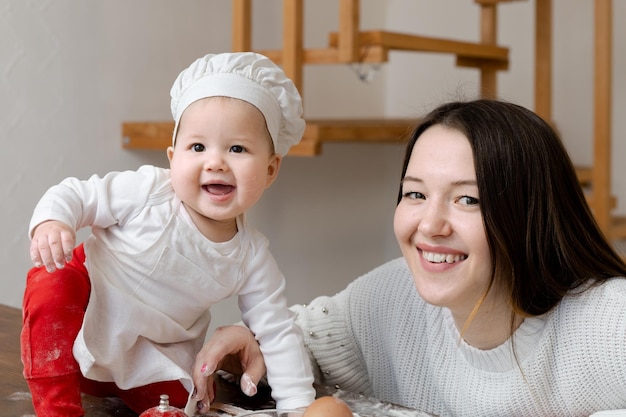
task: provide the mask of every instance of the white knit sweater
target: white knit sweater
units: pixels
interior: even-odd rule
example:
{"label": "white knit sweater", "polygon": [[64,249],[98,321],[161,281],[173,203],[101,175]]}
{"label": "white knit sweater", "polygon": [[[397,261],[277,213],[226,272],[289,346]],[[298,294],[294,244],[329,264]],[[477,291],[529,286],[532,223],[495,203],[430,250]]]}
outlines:
{"label": "white knit sweater", "polygon": [[[304,330],[306,343],[318,372],[318,382],[442,416],[587,416],[598,410],[626,408],[626,279],[613,279],[580,295],[568,295],[558,306],[545,315],[525,320],[510,340],[492,350],[479,350],[463,342],[447,309],[429,305],[419,297],[405,262],[400,258],[385,264],[360,278],[334,297],[319,297],[307,306],[294,306],[299,324]],[[515,357],[511,348],[511,339],[515,344]]]}

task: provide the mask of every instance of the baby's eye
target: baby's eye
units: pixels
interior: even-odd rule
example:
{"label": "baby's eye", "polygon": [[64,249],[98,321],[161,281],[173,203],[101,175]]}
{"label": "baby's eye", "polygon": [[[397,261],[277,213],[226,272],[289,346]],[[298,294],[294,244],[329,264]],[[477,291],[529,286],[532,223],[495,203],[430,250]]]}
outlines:
{"label": "baby's eye", "polygon": [[458,200],[462,205],[471,206],[479,205],[479,199],[474,197],[468,196],[463,196],[458,199]]}
{"label": "baby's eye", "polygon": [[237,153],[241,153],[245,152],[245,148],[242,146],[238,145],[234,145],[230,147],[230,152]]}
{"label": "baby's eye", "polygon": [[191,146],[191,150],[195,152],[202,152],[205,150],[205,146],[204,145],[199,143],[196,143]]}
{"label": "baby's eye", "polygon": [[403,198],[415,200],[420,199],[424,199],[425,197],[422,193],[414,191],[406,191],[408,192],[403,192]]}

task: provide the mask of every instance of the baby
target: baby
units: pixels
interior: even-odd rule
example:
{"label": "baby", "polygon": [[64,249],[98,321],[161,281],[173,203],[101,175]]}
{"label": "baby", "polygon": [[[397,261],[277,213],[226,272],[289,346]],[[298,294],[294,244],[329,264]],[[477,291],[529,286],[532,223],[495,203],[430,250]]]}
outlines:
{"label": "baby", "polygon": [[[32,239],[30,253],[35,266],[28,274],[23,307],[22,358],[36,413],[41,417],[82,417],[81,391],[96,396],[118,396],[138,414],[154,405],[160,394],[168,394],[172,405],[184,408],[189,415],[208,405],[195,402],[191,370],[197,351],[202,347],[211,318],[210,307],[236,293],[243,320],[255,334],[266,360],[268,381],[279,409],[304,407],[314,400],[313,378],[299,328],[295,324],[284,297],[285,280],[269,250],[266,238],[247,223],[245,212],[255,204],[277,177],[282,159],[291,146],[299,142],[304,130],[301,99],[296,88],[280,68],[262,55],[251,53],[223,53],[200,58],[178,76],[171,90],[171,106],[175,124],[172,146],[167,149],[170,169],[142,165],[137,171],[113,172],[82,181],[72,177],[49,189],[37,204],[29,228]],[[90,226],[92,233],[83,245],[76,246],[76,230]],[[249,384],[247,392],[253,394],[256,386]]]}

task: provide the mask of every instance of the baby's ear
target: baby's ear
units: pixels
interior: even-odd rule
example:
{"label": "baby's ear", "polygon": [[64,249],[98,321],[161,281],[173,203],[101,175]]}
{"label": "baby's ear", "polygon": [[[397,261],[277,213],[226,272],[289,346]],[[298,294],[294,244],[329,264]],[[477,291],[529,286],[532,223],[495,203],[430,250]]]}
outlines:
{"label": "baby's ear", "polygon": [[169,146],[166,151],[167,157],[170,163],[171,163],[174,152],[174,148],[171,146]]}
{"label": "baby's ear", "polygon": [[266,188],[270,186],[274,181],[277,177],[279,172],[283,157],[279,153],[275,153],[271,158],[268,165],[266,185]]}

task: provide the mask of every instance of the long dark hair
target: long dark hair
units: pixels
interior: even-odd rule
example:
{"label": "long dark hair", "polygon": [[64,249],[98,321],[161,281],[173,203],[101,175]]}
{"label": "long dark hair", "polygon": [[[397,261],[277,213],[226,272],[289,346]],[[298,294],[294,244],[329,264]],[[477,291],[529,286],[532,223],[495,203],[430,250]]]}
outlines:
{"label": "long dark hair", "polygon": [[481,99],[467,102],[455,102],[442,105],[428,114],[415,129],[407,146],[402,174],[404,178],[414,145],[422,133],[431,126],[439,124],[459,131],[467,137],[472,147],[482,214],[493,265],[491,287],[496,284],[509,290],[511,304],[515,313],[525,316],[540,315],[550,310],[570,291],[589,283],[595,284],[615,276],[626,276],[626,265],[609,243],[598,226],[588,205],[567,152],[555,131],[543,120],[533,112],[520,106],[502,101]]}

